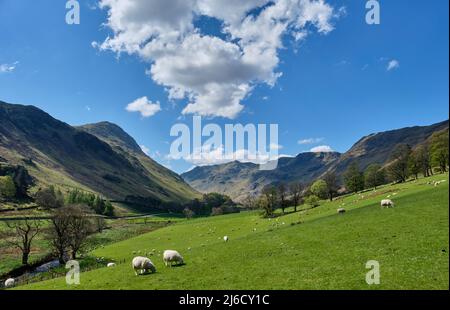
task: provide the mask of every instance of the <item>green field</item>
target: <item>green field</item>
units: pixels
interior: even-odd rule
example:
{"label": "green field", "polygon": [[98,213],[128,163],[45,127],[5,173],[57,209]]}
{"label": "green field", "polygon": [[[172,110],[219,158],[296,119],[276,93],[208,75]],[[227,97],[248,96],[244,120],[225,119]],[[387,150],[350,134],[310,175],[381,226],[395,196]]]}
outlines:
{"label": "green field", "polygon": [[[402,184],[382,187],[377,190],[344,197],[332,202],[324,202],[317,208],[289,214],[272,219],[264,219],[255,211],[223,216],[182,221],[161,229],[94,250],[91,254],[119,263],[115,268],[104,268],[82,273],[80,286],[67,286],[63,278],[17,287],[21,289],[231,289],[449,289],[449,276],[448,175],[439,175]],[[131,267],[131,259],[140,253],[148,255],[157,266],[157,273],[136,277]],[[176,249],[184,256],[186,264],[180,267],[168,268],[164,267],[160,253],[166,249]],[[368,260],[377,260],[380,264],[381,284],[369,286],[365,281],[366,270],[365,265]],[[394,209],[382,209],[379,205],[380,200],[389,196],[396,204]],[[336,208],[345,207],[347,211],[344,215],[336,215]],[[428,181],[447,180],[436,187]],[[222,240],[225,234],[231,239],[227,244]]]}

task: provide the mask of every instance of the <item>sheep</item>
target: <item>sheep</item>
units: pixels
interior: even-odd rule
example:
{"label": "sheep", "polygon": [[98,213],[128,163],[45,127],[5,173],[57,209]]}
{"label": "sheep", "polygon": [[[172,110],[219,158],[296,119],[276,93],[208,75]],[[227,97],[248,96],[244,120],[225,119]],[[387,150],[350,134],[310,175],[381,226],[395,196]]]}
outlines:
{"label": "sheep", "polygon": [[228,242],[229,240],[228,236],[224,236],[223,238],[225,242]]}
{"label": "sheep", "polygon": [[10,288],[14,286],[15,284],[15,279],[11,278],[10,278],[6,280],[4,284],[4,285],[6,288]]}
{"label": "sheep", "polygon": [[183,257],[180,254],[180,253],[174,250],[165,250],[163,254],[163,260],[166,266],[173,266],[171,265],[175,262],[178,265],[180,265],[184,263]]}
{"label": "sheep", "polygon": [[135,272],[136,276],[138,276],[138,271],[140,271],[140,274],[144,274],[150,271],[155,274],[156,270],[156,269],[154,265],[149,258],[139,256],[134,258],[132,262],[132,266]]}
{"label": "sheep", "polygon": [[381,202],[381,207],[385,207],[390,208],[394,207],[394,205],[395,205],[393,201],[389,199],[383,199]]}
{"label": "sheep", "polygon": [[343,214],[347,211],[343,208],[339,208],[338,210],[337,208],[337,213],[339,214]]}
{"label": "sheep", "polygon": [[117,266],[116,265],[115,263],[108,263],[107,266],[108,268],[113,267]]}

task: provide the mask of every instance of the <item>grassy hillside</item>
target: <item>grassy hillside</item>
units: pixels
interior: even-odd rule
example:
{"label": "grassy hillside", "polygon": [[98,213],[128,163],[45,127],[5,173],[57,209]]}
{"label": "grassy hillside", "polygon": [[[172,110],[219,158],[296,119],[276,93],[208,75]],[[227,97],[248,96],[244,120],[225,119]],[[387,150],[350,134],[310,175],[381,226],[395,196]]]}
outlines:
{"label": "grassy hillside", "polygon": [[[281,216],[276,219],[263,219],[255,212],[186,221],[131,239],[107,246],[92,253],[120,263],[116,268],[104,268],[81,274],[81,286],[68,287],[62,278],[20,287],[22,289],[448,289],[449,285],[448,176],[438,175],[433,177],[398,185],[381,187],[377,190],[345,197],[332,202],[327,202],[317,208]],[[129,263],[138,251],[148,254],[157,266],[158,273],[136,277]],[[379,260],[381,271],[381,286],[368,286],[365,282],[365,265],[368,260]],[[161,252],[166,249],[177,249],[185,256],[186,265],[174,268],[163,267]],[[396,207],[392,209],[380,209],[379,201],[388,196],[395,201]],[[443,179],[447,181],[435,187],[428,182]],[[339,216],[335,210],[344,206],[348,212]],[[225,234],[231,238],[228,243],[222,242]]]}
{"label": "grassy hillside", "polygon": [[107,122],[76,128],[55,119],[37,107],[8,104],[0,101],[0,162],[24,166],[37,181],[36,188],[48,185],[54,185],[65,188],[78,188],[98,193],[110,199],[124,201],[128,199],[145,201],[144,205],[154,206],[158,201],[171,202],[186,202],[200,195],[183,181],[180,176],[158,164],[143,153],[133,138],[116,125]]}

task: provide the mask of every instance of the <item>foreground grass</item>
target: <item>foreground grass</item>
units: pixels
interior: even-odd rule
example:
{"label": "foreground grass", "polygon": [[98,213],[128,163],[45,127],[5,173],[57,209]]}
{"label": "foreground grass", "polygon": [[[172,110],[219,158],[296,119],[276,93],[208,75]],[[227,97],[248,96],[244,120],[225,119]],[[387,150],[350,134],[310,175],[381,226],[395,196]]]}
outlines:
{"label": "foreground grass", "polygon": [[[56,279],[21,287],[23,289],[445,289],[449,289],[448,250],[449,245],[448,224],[448,176],[437,176],[431,178],[394,186],[386,186],[375,191],[350,196],[326,203],[315,209],[290,214],[274,219],[263,219],[255,212],[186,221],[93,251],[92,255],[109,258],[120,263],[114,268],[103,268],[81,274],[81,285],[72,287],[66,285],[64,279]],[[158,270],[157,274],[135,277],[129,262],[137,253],[146,253],[154,262]],[[166,249],[177,249],[184,255],[187,265],[175,268],[163,268],[161,253]],[[381,272],[381,286],[368,286],[365,281],[365,265],[368,260],[379,260]],[[379,200],[390,195],[397,205],[392,209],[380,209]],[[440,180],[445,178],[447,182],[435,187],[426,183],[431,180]],[[348,210],[345,215],[336,215],[336,209],[343,206]],[[222,239],[224,235],[230,236],[230,242],[224,243]]]}

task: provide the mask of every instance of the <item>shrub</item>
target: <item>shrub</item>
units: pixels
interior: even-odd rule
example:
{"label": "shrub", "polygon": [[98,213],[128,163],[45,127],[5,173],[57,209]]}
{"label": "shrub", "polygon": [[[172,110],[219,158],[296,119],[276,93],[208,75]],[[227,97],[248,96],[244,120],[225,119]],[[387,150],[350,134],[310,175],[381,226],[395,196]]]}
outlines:
{"label": "shrub", "polygon": [[320,206],[320,198],[315,195],[311,195],[307,197],[306,196],[305,203],[307,204],[313,208]]}
{"label": "shrub", "polygon": [[13,180],[11,176],[0,176],[0,196],[5,197],[3,198],[9,199],[14,198],[16,195],[16,187]]}

